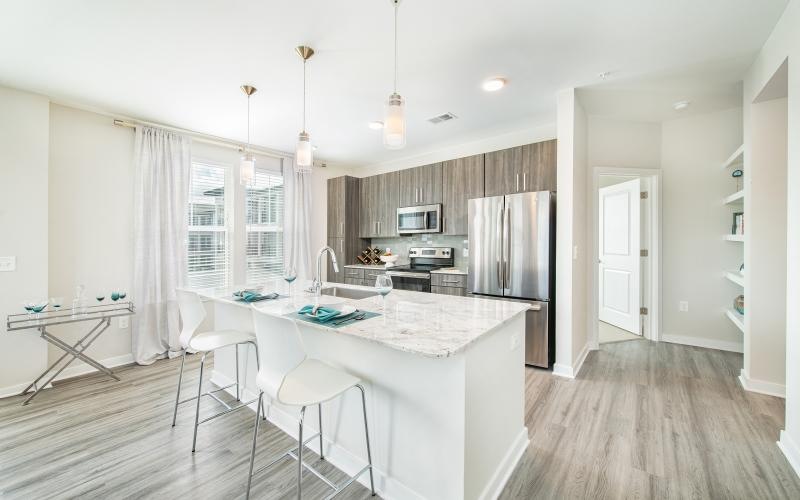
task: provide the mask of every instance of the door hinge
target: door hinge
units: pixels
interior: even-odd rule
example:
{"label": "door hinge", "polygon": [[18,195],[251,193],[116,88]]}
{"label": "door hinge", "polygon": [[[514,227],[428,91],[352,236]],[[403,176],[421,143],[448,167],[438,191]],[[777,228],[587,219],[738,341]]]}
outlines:
{"label": "door hinge", "polygon": [[647,249],[641,249],[640,252],[640,256],[643,257],[648,257],[649,255],[649,253]]}
{"label": "door hinge", "polygon": [[643,199],[648,199],[648,192],[644,191],[640,193],[640,198]]}
{"label": "door hinge", "polygon": [[640,310],[640,315],[648,315],[648,308],[646,307],[641,307]]}

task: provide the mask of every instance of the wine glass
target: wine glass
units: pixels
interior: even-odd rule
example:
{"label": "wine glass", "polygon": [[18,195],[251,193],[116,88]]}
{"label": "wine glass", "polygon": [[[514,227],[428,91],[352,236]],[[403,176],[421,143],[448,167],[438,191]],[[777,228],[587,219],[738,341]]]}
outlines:
{"label": "wine glass", "polygon": [[36,300],[32,305],[32,312],[36,314],[37,319],[41,317],[40,313],[46,308],[49,303],[47,299]]}
{"label": "wine glass", "polygon": [[105,299],[105,292],[98,292],[96,295],[96,300],[100,303],[102,303]]}
{"label": "wine glass", "polygon": [[296,268],[291,266],[287,266],[284,270],[283,275],[283,279],[288,283],[289,289],[289,295],[292,296],[292,285],[294,281],[295,281],[297,277],[297,273]]}
{"label": "wine glass", "polygon": [[120,298],[120,293],[117,291],[112,291],[110,296],[112,301],[115,302],[117,302]]}
{"label": "wine glass", "polygon": [[375,288],[378,293],[383,296],[383,311],[385,315],[386,309],[386,296],[392,291],[393,287],[392,278],[386,274],[382,274],[377,276],[375,284]]}
{"label": "wine glass", "polygon": [[119,299],[122,300],[126,298],[127,294],[125,291],[119,291]]}
{"label": "wine glass", "polygon": [[34,300],[26,300],[26,301],[22,303],[22,304],[24,308],[28,314],[29,317],[32,316],[35,302]]}
{"label": "wine glass", "polygon": [[51,297],[50,299],[50,303],[54,310],[58,310],[62,307],[64,299],[63,297]]}

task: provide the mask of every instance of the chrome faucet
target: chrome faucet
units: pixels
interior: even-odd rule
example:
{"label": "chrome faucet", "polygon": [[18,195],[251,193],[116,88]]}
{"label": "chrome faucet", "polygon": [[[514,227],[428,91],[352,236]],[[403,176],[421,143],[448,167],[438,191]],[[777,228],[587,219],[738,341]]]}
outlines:
{"label": "chrome faucet", "polygon": [[317,255],[317,261],[316,276],[313,281],[312,286],[312,290],[317,297],[321,294],[322,282],[321,276],[322,272],[322,259],[325,253],[329,251],[331,258],[331,262],[335,272],[339,272],[336,256],[334,251],[330,246],[325,246],[320,249]]}

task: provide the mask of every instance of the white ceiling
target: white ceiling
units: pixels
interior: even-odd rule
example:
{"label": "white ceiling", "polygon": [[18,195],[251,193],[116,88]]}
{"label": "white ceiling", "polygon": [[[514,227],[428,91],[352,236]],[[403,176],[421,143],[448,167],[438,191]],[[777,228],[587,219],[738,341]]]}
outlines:
{"label": "white ceiling", "polygon": [[[379,133],[366,128],[367,122],[382,118],[382,103],[392,89],[392,10],[389,0],[228,1],[190,0],[40,1],[0,0],[0,84],[46,94],[62,102],[73,102],[129,116],[239,140],[245,139],[245,99],[238,86],[250,82],[260,90],[253,98],[253,143],[290,152],[300,128],[302,64],[292,49],[303,42],[317,51],[310,61],[310,131],[318,156],[332,162],[365,165],[420,154],[463,138],[506,132],[528,122],[535,124],[554,120],[556,90],[596,84],[600,72],[612,71],[607,83],[643,75],[667,75],[677,68],[704,68],[721,61],[722,70],[712,77],[729,87],[740,77],[782,13],[787,0],[503,0],[404,0],[400,7],[399,92],[408,100],[408,146],[400,151],[383,150]],[[508,88],[496,93],[484,93],[479,86],[484,78],[500,75],[509,79]],[[460,119],[438,125],[427,124],[426,118],[448,111],[455,113]]]}

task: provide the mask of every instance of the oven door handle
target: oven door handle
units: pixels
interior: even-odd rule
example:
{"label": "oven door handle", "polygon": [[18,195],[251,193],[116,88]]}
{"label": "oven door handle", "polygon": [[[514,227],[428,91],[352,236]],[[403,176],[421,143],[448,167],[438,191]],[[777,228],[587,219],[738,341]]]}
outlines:
{"label": "oven door handle", "polygon": [[426,280],[430,280],[430,275],[428,274],[408,272],[398,271],[387,271],[386,274],[390,276],[403,277],[419,279]]}

